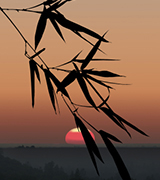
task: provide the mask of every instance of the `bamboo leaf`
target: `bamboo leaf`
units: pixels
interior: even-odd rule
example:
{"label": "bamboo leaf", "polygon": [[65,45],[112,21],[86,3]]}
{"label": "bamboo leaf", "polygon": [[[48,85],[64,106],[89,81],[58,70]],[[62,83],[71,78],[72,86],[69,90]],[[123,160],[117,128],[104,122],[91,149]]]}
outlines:
{"label": "bamboo leaf", "polygon": [[35,37],[35,49],[36,49],[41,39],[45,29],[47,20],[47,15],[45,5],[42,13],[39,19],[36,30]]}
{"label": "bamboo leaf", "polygon": [[75,113],[73,114],[74,116],[77,127],[81,128],[80,129],[85,142],[91,158],[96,170],[98,175],[99,175],[98,169],[97,166],[93,153],[103,162],[103,161],[97,146],[91,135],[83,123],[78,116],[77,117]]}
{"label": "bamboo leaf", "polygon": [[100,134],[103,140],[111,155],[112,156],[115,163],[119,172],[119,173],[121,176],[123,180],[131,180],[131,178],[127,169],[123,161],[118,152],[114,146],[109,139],[105,136],[103,135],[105,134],[101,133]]}
{"label": "bamboo leaf", "polygon": [[31,91],[32,103],[32,107],[34,107],[34,106],[35,100],[34,102],[35,98],[35,73],[37,77],[37,78],[39,81],[40,83],[40,77],[38,69],[35,61],[34,60],[30,60],[29,62],[30,70],[31,84]]}
{"label": "bamboo leaf", "polygon": [[62,86],[60,81],[59,81],[55,75],[53,75],[48,69],[48,74],[51,79],[56,86],[59,91],[60,91],[67,97],[71,100],[68,93],[65,88],[65,87]]}
{"label": "bamboo leaf", "polygon": [[98,109],[95,104],[89,93],[87,86],[81,74],[80,73],[80,72],[78,68],[74,62],[73,64],[76,70],[77,74],[76,78],[77,76],[77,80],[84,95],[89,103],[98,111]]}
{"label": "bamboo leaf", "polygon": [[32,107],[34,107],[34,103],[35,93],[35,82],[34,69],[32,68],[34,68],[32,64],[32,61],[29,61],[30,69],[31,85],[31,91],[32,103]]}
{"label": "bamboo leaf", "polygon": [[121,85],[131,85],[129,84],[118,83],[107,81],[103,81],[102,79],[102,82],[110,84]]}
{"label": "bamboo leaf", "polygon": [[[93,58],[89,61],[120,61],[117,59],[99,59],[95,58],[97,59],[94,58],[93,60]],[[83,63],[85,59],[75,59],[74,62]]]}
{"label": "bamboo leaf", "polygon": [[[61,83],[61,86],[65,88],[66,87],[72,83],[76,78],[76,71],[74,70],[72,70],[63,80]],[[59,89],[56,90],[59,91]]]}
{"label": "bamboo leaf", "polygon": [[104,107],[100,107],[100,108],[110,119],[120,127],[123,129],[124,129],[124,125],[120,122],[122,121],[118,121],[113,115],[113,113],[114,112],[110,111],[110,109]]}
{"label": "bamboo leaf", "polygon": [[[100,35],[95,32],[84,27],[65,18],[64,15],[63,16],[60,12],[56,11],[57,12],[57,16],[56,19],[59,24],[66,28],[71,30],[76,33],[83,32],[97,39],[100,39],[101,37]],[[107,40],[103,38],[102,41],[106,42],[110,42],[108,41]]]}
{"label": "bamboo leaf", "polygon": [[71,0],[66,0],[62,2],[62,0],[59,1],[52,6],[50,8],[51,11],[54,10],[58,9],[60,7],[64,4],[69,1],[73,1]]}
{"label": "bamboo leaf", "polygon": [[98,107],[99,108],[103,106],[104,105],[106,105],[106,103],[108,100],[110,96],[110,92],[109,90],[109,95],[107,97]]}
{"label": "bamboo leaf", "polygon": [[48,12],[52,12],[51,11],[55,10],[60,7],[60,2],[63,0],[59,0],[59,1],[50,6],[47,10]]}
{"label": "bamboo leaf", "polygon": [[52,24],[59,35],[63,40],[65,43],[65,40],[58,25],[55,20],[54,15],[53,13],[49,13],[49,18]]}
{"label": "bamboo leaf", "polygon": [[84,72],[90,74],[103,77],[122,77],[122,75],[120,75],[107,71],[101,71],[87,70],[83,70]]}
{"label": "bamboo leaf", "polygon": [[[78,24],[73,22],[66,19],[66,20],[68,23],[67,27],[66,28],[70,29],[76,32],[82,32],[87,34],[97,39],[100,39],[101,37],[101,36],[93,31]],[[103,38],[102,41],[105,42],[110,42],[108,41],[107,40]]]}
{"label": "bamboo leaf", "polygon": [[[74,33],[87,42],[93,46],[95,45],[92,43],[80,34],[78,31],[72,30]],[[104,55],[105,53],[105,52],[98,48],[99,52],[100,50]]]}
{"label": "bamboo leaf", "polygon": [[51,102],[53,107],[55,111],[56,114],[56,112],[55,97],[55,95],[56,97],[55,92],[53,88],[52,84],[50,80],[50,75],[48,70],[47,69],[43,69],[45,76],[48,90]]}
{"label": "bamboo leaf", "polygon": [[89,63],[97,51],[100,45],[102,40],[103,40],[103,38],[107,32],[106,32],[99,40],[93,47],[85,59],[81,66],[81,70],[83,70]]}
{"label": "bamboo leaf", "polygon": [[106,138],[108,138],[116,142],[122,143],[119,139],[112,135],[102,130],[100,130],[99,133],[101,136],[102,137],[105,139]]}
{"label": "bamboo leaf", "polygon": [[138,128],[132,124],[127,121],[126,120],[115,113],[114,112],[114,116],[122,122],[124,123],[136,131],[143,135],[148,136],[148,135]]}
{"label": "bamboo leaf", "polygon": [[42,3],[45,5],[50,5],[58,0],[46,0],[46,1]]}
{"label": "bamboo leaf", "polygon": [[40,75],[38,69],[37,64],[34,60],[30,60],[31,61],[33,61],[34,66],[33,64],[34,68],[34,71],[36,75],[38,80],[40,81],[38,82],[42,82],[40,80]]}
{"label": "bamboo leaf", "polygon": [[85,141],[86,143],[87,141],[87,143],[98,158],[103,162],[103,161],[97,146],[95,142],[90,133],[84,124],[78,116],[74,113],[74,118],[75,116],[77,126],[80,128],[82,135]]}
{"label": "bamboo leaf", "polygon": [[100,107],[101,110],[115,123],[121,128],[127,132],[130,137],[131,137],[130,133],[129,133],[121,121],[114,116],[114,112],[113,111],[109,109],[104,107]]}

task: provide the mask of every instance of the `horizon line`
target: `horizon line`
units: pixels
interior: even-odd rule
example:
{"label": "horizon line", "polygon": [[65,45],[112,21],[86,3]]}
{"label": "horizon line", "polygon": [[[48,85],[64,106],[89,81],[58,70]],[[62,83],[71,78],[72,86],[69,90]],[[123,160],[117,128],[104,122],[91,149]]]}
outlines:
{"label": "horizon line", "polygon": [[[71,147],[75,148],[80,147],[86,147],[86,145],[84,144],[59,144],[43,143],[0,143],[0,148],[19,148],[17,147],[26,148],[55,148],[53,147],[58,148],[64,148]],[[160,147],[160,143],[126,143],[120,144],[114,143],[115,147],[133,147],[131,148],[138,147]],[[102,148],[105,147],[107,147],[103,144],[98,144],[98,147]]]}

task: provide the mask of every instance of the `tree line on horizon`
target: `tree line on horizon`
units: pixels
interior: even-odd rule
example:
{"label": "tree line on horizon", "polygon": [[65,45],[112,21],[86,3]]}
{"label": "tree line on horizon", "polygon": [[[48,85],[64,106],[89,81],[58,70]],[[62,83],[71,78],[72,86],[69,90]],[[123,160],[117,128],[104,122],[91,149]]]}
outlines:
{"label": "tree line on horizon", "polygon": [[[118,173],[113,176],[105,178],[98,177],[89,177],[86,172],[85,169],[81,169],[77,168],[76,169],[71,171],[72,172],[66,172],[64,168],[56,164],[52,161],[51,161],[45,164],[43,168],[42,167],[36,168],[31,166],[30,162],[22,163],[17,160],[6,157],[3,156],[3,149],[0,149],[0,180],[119,180],[121,179]],[[152,174],[147,176],[140,180],[158,180],[159,176],[154,175],[151,173],[149,174]],[[134,180],[138,180],[137,178],[135,179],[131,179]]]}

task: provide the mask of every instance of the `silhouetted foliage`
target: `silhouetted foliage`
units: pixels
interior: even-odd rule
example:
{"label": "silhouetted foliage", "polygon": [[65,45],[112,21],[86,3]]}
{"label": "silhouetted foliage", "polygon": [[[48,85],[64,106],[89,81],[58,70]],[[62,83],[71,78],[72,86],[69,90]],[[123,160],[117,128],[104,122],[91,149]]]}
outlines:
{"label": "silhouetted foliage", "polygon": [[68,179],[68,175],[64,172],[63,168],[62,168],[57,165],[56,166],[52,160],[51,162],[50,162],[46,164],[45,163],[44,172],[44,179],[51,180],[55,179],[58,180],[64,179]]}
{"label": "silhouetted foliage", "polygon": [[84,169],[80,170],[78,168],[70,174],[66,173],[62,167],[60,167],[57,165],[52,161],[45,164],[44,168],[33,168],[28,162],[23,164],[16,160],[0,155],[0,179],[3,180],[23,180],[21,179],[28,180],[86,180],[91,178],[86,177]]}
{"label": "silhouetted foliage", "polygon": [[[92,59],[98,50],[103,51],[99,49],[101,43],[104,42],[108,43],[109,41],[104,38],[104,37],[108,31],[102,36],[95,32],[87,28],[69,20],[61,13],[58,9],[67,2],[72,0],[48,0],[36,5],[28,8],[18,9],[12,9],[12,10],[30,12],[36,13],[40,14],[36,29],[35,36],[35,48],[32,47],[22,34],[14,23],[5,12],[4,10],[11,10],[0,8],[2,12],[8,19],[16,29],[24,41],[25,45],[25,55],[29,60],[31,79],[31,87],[32,107],[34,107],[35,101],[35,74],[40,83],[39,69],[43,71],[45,77],[49,95],[52,105],[56,114],[57,114],[57,109],[59,109],[57,97],[55,92],[61,92],[62,97],[68,108],[73,116],[78,127],[80,128],[89,153],[92,161],[97,172],[99,175],[98,169],[94,155],[103,162],[101,155],[95,142],[88,131],[84,123],[88,124],[91,127],[101,136],[108,149],[116,164],[119,172],[123,180],[131,180],[128,172],[120,156],[110,140],[122,143],[117,138],[110,134],[102,130],[98,130],[87,121],[79,114],[78,109],[79,107],[92,108],[96,109],[98,112],[102,112],[106,114],[110,119],[122,129],[127,132],[131,138],[131,135],[126,128],[124,124],[128,125],[130,127],[143,135],[148,136],[145,133],[124,119],[116,113],[111,109],[107,102],[110,96],[110,89],[113,88],[107,84],[113,84],[122,85],[121,83],[117,83],[111,82],[104,80],[97,79],[97,76],[101,78],[105,78],[124,77],[116,73],[111,72],[107,70],[102,70],[86,69],[89,63],[96,60],[99,64],[100,61],[116,61],[116,59]],[[80,52],[71,60],[59,65],[55,67],[48,67],[44,61],[39,55],[46,49],[44,48],[36,53],[36,50],[41,40],[45,30],[47,23],[48,18],[63,41],[65,41],[64,37],[58,25],[60,25],[71,31],[87,42],[91,44],[93,47],[86,57],[85,59],[78,59]],[[71,85],[77,79],[78,84],[90,106],[82,105],[77,104],[72,102],[68,92],[65,88]],[[45,166],[44,175],[47,179],[52,179],[54,175],[53,170],[54,165],[52,161],[51,163]],[[108,95],[104,99],[103,97],[96,88],[91,82],[91,81],[95,82],[100,85],[107,89]],[[63,71],[68,73],[61,82],[58,79],[50,70],[56,70]],[[101,101],[101,105],[96,105],[96,104],[90,93],[87,84],[97,95]],[[82,32],[90,36],[99,40],[94,44],[89,41],[84,37],[80,33]],[[72,63],[75,68],[71,70],[65,69],[60,69],[59,67]],[[27,49],[28,46],[33,50],[35,54],[31,56],[28,54]],[[33,59],[38,56],[42,63],[42,65],[39,64]],[[42,11],[36,11],[35,9],[40,6],[44,7]],[[80,69],[76,63],[81,63]],[[56,172],[60,172],[58,166]],[[65,99],[66,96],[69,104]],[[42,68],[44,64],[45,68]],[[54,88],[55,85],[56,91]]]}
{"label": "silhouetted foliage", "polygon": [[59,165],[55,165],[53,161],[49,162],[50,163],[45,164],[44,169],[40,168],[34,168],[28,163],[23,164],[16,160],[0,155],[0,179],[3,180],[23,180],[54,180],[52,179],[59,180],[63,180],[63,179],[67,180],[69,179],[69,175],[68,174],[64,172],[63,168],[58,166]]}
{"label": "silhouetted foliage", "polygon": [[7,157],[0,156],[0,179],[3,180],[23,180],[21,179],[28,180],[36,180],[41,179],[43,172],[41,170],[34,168],[27,164],[22,164],[16,160],[11,159]]}
{"label": "silhouetted foliage", "polygon": [[75,173],[72,174],[70,180],[83,180],[82,176],[81,178],[80,170],[77,168],[75,172]]}

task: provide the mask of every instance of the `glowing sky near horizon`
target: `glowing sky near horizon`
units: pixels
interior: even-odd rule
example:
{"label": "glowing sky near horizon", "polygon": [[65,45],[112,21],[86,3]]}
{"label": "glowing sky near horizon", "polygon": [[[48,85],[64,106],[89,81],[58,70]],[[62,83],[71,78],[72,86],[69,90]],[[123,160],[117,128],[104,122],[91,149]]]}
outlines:
{"label": "glowing sky near horizon", "polygon": [[[113,81],[132,84],[127,86],[114,86],[115,90],[111,90],[111,96],[108,102],[115,112],[147,133],[150,137],[148,138],[141,135],[128,128],[132,135],[132,140],[109,119],[102,113],[91,110],[80,108],[80,114],[98,129],[102,129],[116,136],[124,143],[160,143],[160,117],[160,55],[159,51],[160,43],[160,13],[159,9],[160,5],[160,1],[156,0],[151,1],[147,0],[137,1],[118,0],[112,1],[101,0],[97,1],[89,0],[75,0],[66,4],[60,10],[67,18],[91,29],[102,35],[105,31],[110,29],[105,38],[112,42],[108,44],[102,44],[101,48],[107,55],[98,52],[95,57],[106,58],[117,58],[122,60],[118,62],[92,63],[89,67],[91,68],[95,67],[102,70],[106,69],[126,76],[126,78],[120,78],[110,79]],[[40,74],[42,82],[40,85],[36,80],[36,100],[34,109],[31,108],[29,62],[24,55],[24,42],[3,14],[0,11],[0,19],[1,23],[0,34],[0,129],[0,143],[51,143],[60,144],[65,143],[65,136],[69,130],[76,126],[73,118],[59,95],[58,96],[61,114],[55,115],[50,102],[44,78],[42,73]],[[72,33],[72,32],[61,27],[61,30],[67,43],[63,42],[49,22],[48,22],[46,30],[38,48],[38,50],[45,47],[46,51],[42,55],[49,66],[54,66],[60,64],[73,58],[79,51],[84,50],[79,57],[84,58],[90,50],[91,46]],[[20,12],[7,12],[29,41],[33,46],[34,42],[34,35],[39,16],[36,14]],[[27,1],[21,0],[6,0],[1,2],[0,6],[12,8],[25,8],[41,2],[40,0]],[[68,90],[75,102],[88,105],[79,89],[77,83],[74,83]],[[63,79],[66,74],[55,71],[54,72],[58,78]],[[96,140],[99,144],[103,142],[95,131]],[[94,44],[96,39],[89,38]],[[70,64],[67,68],[73,68]],[[28,52],[32,55],[32,51]]]}

